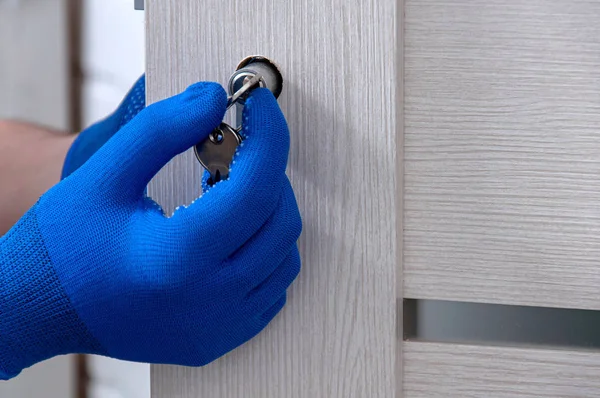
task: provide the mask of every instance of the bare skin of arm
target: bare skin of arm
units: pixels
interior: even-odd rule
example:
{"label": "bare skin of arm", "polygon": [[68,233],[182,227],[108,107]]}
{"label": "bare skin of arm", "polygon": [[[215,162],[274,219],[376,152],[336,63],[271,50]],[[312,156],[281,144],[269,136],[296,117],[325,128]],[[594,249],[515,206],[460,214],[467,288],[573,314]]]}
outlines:
{"label": "bare skin of arm", "polygon": [[43,127],[21,122],[0,120],[0,236],[7,232],[36,202],[43,193],[60,181],[61,172],[65,157],[76,136],[66,134]]}

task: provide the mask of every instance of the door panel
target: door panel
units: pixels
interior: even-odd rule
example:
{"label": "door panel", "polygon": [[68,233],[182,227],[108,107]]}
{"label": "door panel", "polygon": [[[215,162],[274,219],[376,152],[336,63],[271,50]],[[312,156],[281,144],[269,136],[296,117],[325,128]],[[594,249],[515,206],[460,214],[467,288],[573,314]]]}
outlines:
{"label": "door panel", "polygon": [[568,351],[497,347],[487,347],[463,345],[408,342],[404,344],[405,366],[404,383],[404,398],[478,398],[483,397],[506,398],[532,397],[545,398],[581,398],[596,397],[600,388],[600,379],[597,372],[600,367],[600,353],[587,351]]}
{"label": "door panel", "polygon": [[[593,1],[458,0],[450,2],[435,0],[407,0],[405,22],[405,81],[404,294],[406,298],[456,301],[439,306],[447,312],[436,318],[434,310],[419,319],[420,335],[443,339],[439,321],[446,318],[456,330],[482,331],[481,322],[493,316],[490,311],[480,318],[465,301],[545,307],[600,309],[600,239],[600,25],[600,3]],[[443,344],[427,342],[405,342],[403,348],[405,398],[438,397],[598,397],[600,352],[560,346],[539,348],[502,338],[502,343],[516,347],[494,347],[488,336],[465,344]],[[519,310],[509,306],[496,313],[495,323],[506,328],[489,334],[525,334],[533,331],[519,323]],[[593,331],[577,329],[581,325],[569,324],[571,334],[583,336]],[[539,316],[541,308],[528,308]],[[464,340],[455,333],[450,338]]]}
{"label": "door panel", "polygon": [[[279,64],[286,82],[280,102],[292,130],[289,175],[296,192],[306,228],[299,244],[303,262],[303,272],[290,291],[287,307],[258,338],[203,369],[154,366],[152,372],[153,397],[259,397],[263,398],[366,397],[393,397],[396,390],[396,278],[399,271],[398,216],[400,178],[397,146],[401,141],[401,73],[399,13],[402,7],[397,0],[307,0],[287,2],[268,0],[245,1],[146,0],[148,94],[150,103],[177,93],[198,80],[226,82],[238,63],[248,55],[265,55]],[[201,168],[190,151],[169,164],[152,183],[149,192],[169,213],[178,205],[189,203],[201,194]]]}
{"label": "door panel", "polygon": [[600,65],[600,2],[584,0],[571,1],[463,0],[450,2],[434,0],[408,0],[406,4],[405,69],[405,220],[404,283],[405,297],[573,308],[600,309],[600,269],[597,262],[600,257]]}

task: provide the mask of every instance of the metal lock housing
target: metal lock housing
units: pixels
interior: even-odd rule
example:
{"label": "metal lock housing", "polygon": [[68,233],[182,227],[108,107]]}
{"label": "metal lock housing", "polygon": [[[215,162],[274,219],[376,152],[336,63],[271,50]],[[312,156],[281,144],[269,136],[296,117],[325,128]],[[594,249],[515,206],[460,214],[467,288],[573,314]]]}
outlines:
{"label": "metal lock housing", "polygon": [[244,138],[240,135],[242,120],[242,111],[246,99],[253,90],[258,87],[268,88],[277,99],[283,90],[283,78],[276,65],[265,57],[253,56],[243,60],[229,80],[229,96],[227,110],[237,104],[237,128],[233,128],[228,123],[223,123],[209,135],[209,138],[194,146],[195,155],[203,167],[211,174],[207,182],[210,187],[220,181],[228,178],[230,166],[238,146]]}

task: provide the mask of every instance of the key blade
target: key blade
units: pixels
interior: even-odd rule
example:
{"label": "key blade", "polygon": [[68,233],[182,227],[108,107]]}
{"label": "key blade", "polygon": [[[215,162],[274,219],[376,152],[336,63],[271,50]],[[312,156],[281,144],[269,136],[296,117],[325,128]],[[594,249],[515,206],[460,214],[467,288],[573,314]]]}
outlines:
{"label": "key blade", "polygon": [[201,164],[210,174],[210,179],[213,183],[211,185],[222,180],[226,180],[229,177],[230,165],[241,141],[239,134],[230,126],[223,122],[218,129],[211,134],[217,133],[222,139],[216,140],[208,138],[194,147],[194,151],[197,158]]}
{"label": "key blade", "polygon": [[233,95],[228,98],[227,110],[231,108],[234,104],[248,96],[252,90],[265,84],[262,76],[257,74],[247,80],[247,82],[237,91]]}

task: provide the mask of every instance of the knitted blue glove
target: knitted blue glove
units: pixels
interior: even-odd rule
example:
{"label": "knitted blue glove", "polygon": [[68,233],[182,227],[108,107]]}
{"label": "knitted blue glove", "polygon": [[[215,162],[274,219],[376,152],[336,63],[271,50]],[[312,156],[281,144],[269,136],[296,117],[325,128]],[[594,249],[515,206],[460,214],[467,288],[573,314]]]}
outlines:
{"label": "knitted blue glove", "polygon": [[63,179],[71,174],[82,165],[118,131],[136,116],[145,106],[145,75],[143,75],[134,85],[114,113],[110,115],[105,119],[91,126],[79,134],[70,149],[67,155],[63,166],[62,175]]}
{"label": "knitted blue glove", "polygon": [[171,158],[204,139],[222,121],[227,101],[223,89],[214,83],[198,83],[179,95],[147,107],[119,131],[77,170],[45,194],[39,201],[0,241],[0,378],[10,378],[32,364],[57,355],[71,353],[93,353],[127,360],[195,366],[207,364],[250,339],[262,330],[281,309],[286,301],[286,291],[299,272],[300,262],[296,242],[301,230],[301,222],[295,198],[285,173],[289,144],[287,125],[275,99],[268,89],[256,89],[247,101],[244,111],[244,146],[239,150],[228,180],[218,183],[190,206],[179,210],[170,218],[165,217],[157,205],[143,194],[146,184]]}

